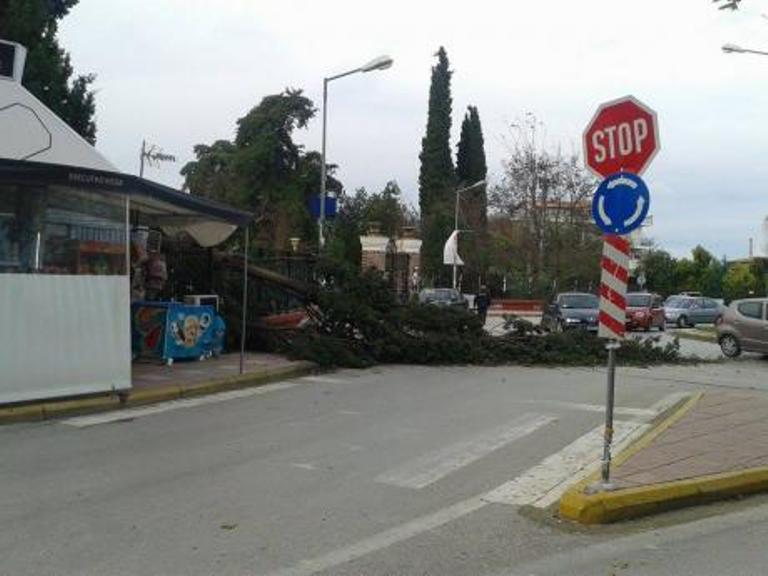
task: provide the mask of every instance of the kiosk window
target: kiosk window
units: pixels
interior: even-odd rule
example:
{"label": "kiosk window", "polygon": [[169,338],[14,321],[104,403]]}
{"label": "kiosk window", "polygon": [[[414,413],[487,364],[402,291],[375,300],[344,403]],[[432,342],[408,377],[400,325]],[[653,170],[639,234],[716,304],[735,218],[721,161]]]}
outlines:
{"label": "kiosk window", "polygon": [[124,198],[113,194],[54,186],[0,185],[0,272],[87,275],[117,275],[126,273],[126,212]]}

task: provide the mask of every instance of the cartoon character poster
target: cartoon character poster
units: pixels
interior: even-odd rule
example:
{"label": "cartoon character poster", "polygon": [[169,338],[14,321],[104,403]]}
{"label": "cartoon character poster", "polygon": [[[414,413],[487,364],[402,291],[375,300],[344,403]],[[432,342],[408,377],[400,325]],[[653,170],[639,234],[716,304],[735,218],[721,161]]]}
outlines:
{"label": "cartoon character poster", "polygon": [[199,312],[200,311],[191,312],[187,311],[187,313],[183,312],[176,313],[176,318],[170,322],[170,330],[175,343],[177,346],[189,349],[197,347],[199,344],[202,336],[211,325],[212,321],[212,314],[207,311]]}
{"label": "cartoon character poster", "polygon": [[134,357],[151,357],[164,359],[203,358],[222,353],[225,328],[223,322],[215,313],[212,306],[193,306],[177,303],[135,303],[133,313],[133,334]]}

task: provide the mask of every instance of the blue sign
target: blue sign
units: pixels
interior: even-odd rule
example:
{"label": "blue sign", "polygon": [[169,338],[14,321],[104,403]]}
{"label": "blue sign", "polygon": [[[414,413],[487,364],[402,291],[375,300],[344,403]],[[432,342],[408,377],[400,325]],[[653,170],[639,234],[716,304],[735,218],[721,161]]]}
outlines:
{"label": "blue sign", "polygon": [[[335,217],[337,213],[337,198],[332,196],[326,196],[325,201],[325,218],[331,219]],[[314,218],[318,218],[320,214],[320,196],[313,196],[310,201],[310,212]]]}
{"label": "blue sign", "polygon": [[598,227],[607,234],[625,235],[640,227],[648,215],[650,204],[649,190],[643,180],[637,175],[627,172],[619,172],[606,177],[601,183],[595,192],[592,209],[593,217]]}

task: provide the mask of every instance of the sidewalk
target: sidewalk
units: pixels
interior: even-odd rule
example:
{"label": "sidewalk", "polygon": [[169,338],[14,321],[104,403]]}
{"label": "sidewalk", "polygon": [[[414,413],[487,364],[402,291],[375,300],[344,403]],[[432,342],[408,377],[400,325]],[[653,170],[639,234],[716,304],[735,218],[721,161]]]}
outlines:
{"label": "sidewalk", "polygon": [[227,354],[200,362],[176,362],[171,366],[153,362],[137,362],[132,365],[132,389],[118,394],[108,393],[69,398],[36,401],[17,405],[0,406],[0,425],[9,423],[44,420],[78,414],[103,411],[167,401],[259,385],[308,374],[316,370],[316,366],[309,362],[289,360],[279,355],[263,353],[247,353],[245,360],[245,370],[243,374],[239,374],[239,354]]}
{"label": "sidewalk", "polygon": [[560,516],[586,524],[610,522],[739,495],[768,490],[768,396],[760,393],[734,392],[711,392],[696,395],[661,422],[636,444],[615,458],[611,479],[613,487],[609,490],[592,493],[589,487],[598,479],[594,477],[571,488],[561,499]]}

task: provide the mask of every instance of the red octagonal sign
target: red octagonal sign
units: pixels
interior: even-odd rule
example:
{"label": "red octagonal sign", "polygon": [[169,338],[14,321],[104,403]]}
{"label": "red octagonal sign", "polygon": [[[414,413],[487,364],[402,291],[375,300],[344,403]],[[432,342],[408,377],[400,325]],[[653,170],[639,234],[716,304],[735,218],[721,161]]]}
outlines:
{"label": "red octagonal sign", "polygon": [[588,168],[597,175],[604,177],[623,170],[640,175],[645,169],[659,149],[658,125],[655,112],[632,96],[628,96],[601,105],[588,125],[583,136],[584,144],[585,162]]}

